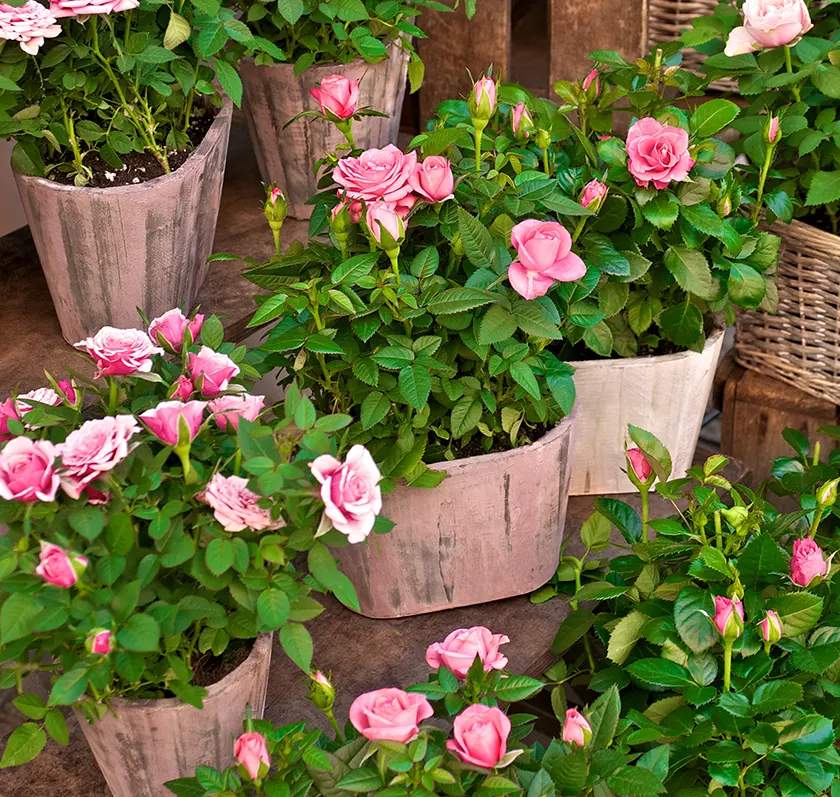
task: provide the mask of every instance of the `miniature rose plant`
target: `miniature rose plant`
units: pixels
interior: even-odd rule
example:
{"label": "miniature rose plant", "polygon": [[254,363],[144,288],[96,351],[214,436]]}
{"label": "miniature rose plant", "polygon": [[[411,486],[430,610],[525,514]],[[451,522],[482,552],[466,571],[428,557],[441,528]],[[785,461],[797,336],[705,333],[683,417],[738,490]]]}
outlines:
{"label": "miniature rose plant", "polygon": [[[20,693],[12,702],[25,720],[8,738],[0,767],[24,763],[39,753],[48,735],[65,745],[68,737],[60,707],[72,706],[94,721],[104,715],[113,697],[136,699],[175,697],[200,708],[206,692],[193,678],[233,649],[250,647],[259,633],[277,632],[283,649],[303,670],[309,670],[313,645],[304,624],[323,610],[313,593],[329,591],[348,606],[358,608],[354,587],[339,571],[328,547],[364,539],[378,525],[381,502],[376,465],[360,445],[344,458],[343,443],[349,416],[319,414],[293,383],[282,405],[267,408],[262,397],[247,392],[263,366],[259,354],[224,341],[220,320],[173,310],[139,330],[106,328],[76,345],[95,361],[97,375],[59,382],[5,401],[0,436],[0,522],[8,528],[0,538],[0,688],[15,688]],[[50,677],[47,701],[26,690],[27,677],[37,672]],[[321,489],[325,474],[341,474],[342,489]]]}

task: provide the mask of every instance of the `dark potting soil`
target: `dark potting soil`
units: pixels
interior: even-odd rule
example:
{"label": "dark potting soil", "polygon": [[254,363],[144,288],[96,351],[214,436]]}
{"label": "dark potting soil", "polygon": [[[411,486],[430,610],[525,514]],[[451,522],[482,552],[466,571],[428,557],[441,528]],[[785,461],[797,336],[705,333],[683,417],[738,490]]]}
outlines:
{"label": "dark potting soil", "polygon": [[[85,156],[84,163],[94,174],[85,187],[104,188],[140,184],[164,175],[165,171],[154,155],[148,152],[133,152],[120,156],[124,165],[120,170],[107,163],[96,153],[91,152]],[[207,110],[192,120],[188,132],[191,146],[167,153],[170,168],[173,172],[183,165],[192,151],[201,143],[215,119],[215,110]],[[67,185],[74,185],[73,175],[54,169],[49,176],[56,182]]]}
{"label": "dark potting soil", "polygon": [[825,209],[821,207],[810,209],[810,212],[801,217],[797,217],[798,221],[808,224],[825,232],[836,235],[840,234],[840,230],[838,230],[838,216],[833,219]]}
{"label": "dark potting soil", "polygon": [[226,650],[221,656],[216,657],[209,653],[204,655],[195,662],[193,668],[193,685],[206,687],[217,683],[230,673],[246,660],[251,653],[255,640],[242,640],[242,644],[238,647]]}

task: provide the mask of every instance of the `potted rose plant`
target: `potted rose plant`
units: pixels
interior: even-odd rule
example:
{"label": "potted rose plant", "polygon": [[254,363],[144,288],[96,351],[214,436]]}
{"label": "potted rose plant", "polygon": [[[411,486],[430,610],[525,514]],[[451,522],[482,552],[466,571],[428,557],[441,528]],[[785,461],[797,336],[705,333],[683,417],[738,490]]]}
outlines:
{"label": "potted rose plant", "polygon": [[[240,43],[246,116],[263,181],[282,185],[289,201],[289,213],[296,218],[309,218],[312,210],[306,201],[315,193],[319,160],[324,152],[332,152],[344,139],[336,127],[312,116],[348,123],[356,117],[355,141],[363,149],[396,143],[407,77],[412,92],[419,90],[425,68],[411,40],[425,36],[415,22],[427,3],[399,2],[384,3],[367,0],[325,3],[313,0],[280,3],[275,9],[258,0],[231,0],[226,5],[248,24],[260,41],[270,41],[280,53],[262,51],[250,41]],[[458,7],[459,0],[453,4],[433,3],[432,7],[446,12]],[[466,3],[467,16],[474,14],[475,0]],[[288,128],[288,122],[303,115],[304,120]],[[379,113],[364,113],[371,106]]]}
{"label": "potted rose plant", "polygon": [[107,324],[126,327],[136,323],[138,305],[157,316],[178,303],[192,304],[204,278],[219,209],[231,114],[215,81],[238,104],[242,96],[233,55],[222,48],[231,36],[249,41],[254,48],[274,51],[270,43],[256,40],[232,14],[216,5],[181,3],[176,11],[132,0],[53,1],[48,7],[31,0],[0,5],[0,88],[3,98],[0,121],[3,136],[16,139],[12,160],[16,180],[65,339],[73,344]]}
{"label": "potted rose plant", "polygon": [[[378,492],[376,467],[362,447],[352,449],[343,471],[332,434],[351,422],[345,415],[318,416],[313,404],[292,386],[282,407],[266,409],[262,397],[245,392],[249,380],[258,375],[259,355],[224,341],[220,321],[171,310],[144,330],[105,328],[79,345],[96,361],[97,378],[62,382],[4,402],[0,411],[0,522],[9,527],[0,540],[0,687],[19,689],[13,704],[25,719],[7,740],[0,768],[25,763],[43,748],[47,735],[66,745],[68,732],[60,707],[72,706],[115,797],[160,796],[163,781],[187,774],[198,764],[227,765],[225,738],[235,730],[247,703],[258,717],[263,712],[274,631],[287,655],[305,671],[310,665],[313,644],[303,624],[323,610],[311,591],[330,591],[351,608],[359,607],[351,583],[338,571],[326,543],[340,546],[345,536],[331,529],[313,472],[339,471],[358,493],[371,492],[369,512],[356,520],[357,535],[373,528]],[[36,672],[51,676],[47,700],[24,689],[24,678]],[[307,567],[299,569],[292,560],[305,551]]]}

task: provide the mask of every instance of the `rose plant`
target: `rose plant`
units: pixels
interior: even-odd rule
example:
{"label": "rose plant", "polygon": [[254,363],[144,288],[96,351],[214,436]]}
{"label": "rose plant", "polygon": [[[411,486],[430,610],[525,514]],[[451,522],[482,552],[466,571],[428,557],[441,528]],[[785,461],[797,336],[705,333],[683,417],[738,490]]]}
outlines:
{"label": "rose plant", "polygon": [[[68,742],[61,707],[72,705],[93,721],[105,714],[113,697],[133,699],[176,697],[200,709],[206,690],[194,683],[194,675],[237,648],[250,647],[258,634],[276,630],[287,655],[306,671],[310,665],[313,644],[303,624],[323,611],[312,592],[331,592],[350,607],[358,607],[354,589],[337,568],[328,546],[363,539],[374,528],[380,505],[377,468],[362,447],[353,448],[344,464],[339,463],[349,416],[319,414],[293,383],[282,406],[268,408],[247,389],[262,367],[260,354],[224,341],[220,320],[174,310],[148,324],[148,330],[107,328],[77,345],[92,357],[98,370],[94,378],[75,377],[6,401],[0,441],[0,522],[8,527],[0,543],[0,687],[19,690],[13,704],[26,720],[8,738],[0,768],[29,761],[43,748],[47,733],[62,744]],[[36,672],[51,676],[48,700],[26,690],[26,678]],[[327,471],[338,475],[339,488],[319,490],[319,481]],[[304,568],[292,561],[305,552]],[[355,511],[349,526],[341,521]]]}

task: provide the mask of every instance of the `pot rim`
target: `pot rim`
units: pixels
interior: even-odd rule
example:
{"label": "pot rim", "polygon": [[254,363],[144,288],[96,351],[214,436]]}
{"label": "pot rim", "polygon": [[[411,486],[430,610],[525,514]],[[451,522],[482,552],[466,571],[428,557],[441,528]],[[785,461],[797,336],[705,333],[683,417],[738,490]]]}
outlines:
{"label": "pot rim", "polygon": [[152,190],[167,181],[183,179],[183,173],[192,165],[196,164],[198,158],[193,156],[205,156],[215,144],[215,136],[211,136],[214,130],[218,131],[222,127],[229,124],[232,117],[232,101],[225,94],[223,104],[216,115],[211,125],[200,144],[189,154],[183,165],[174,171],[141,183],[104,188],[68,185],[37,176],[23,174],[12,165],[12,170],[16,179],[32,184],[36,189],[47,188],[57,192],[75,193],[84,192],[90,195],[98,195],[102,196]]}
{"label": "pot rim", "polygon": [[[385,63],[393,58],[395,53],[404,53],[407,59],[407,54],[391,40],[387,46],[388,56],[372,64],[359,57],[348,63],[332,62],[320,64],[314,64],[295,77],[296,80],[308,72],[321,69],[340,73],[341,70],[362,65],[373,68]],[[260,69],[294,70],[294,64],[289,62],[276,62],[269,65],[259,65]],[[241,58],[241,63],[257,68],[254,56]]]}
{"label": "pot rim", "polygon": [[[805,235],[820,239],[827,246],[833,248],[832,255],[836,254],[836,250],[840,248],[840,236],[834,234],[830,232],[798,219],[794,219],[788,223],[777,220],[771,224],[763,223],[763,227],[771,231],[775,230],[781,233]],[[783,244],[785,240],[786,235],[781,235]]]}
{"label": "pot rim", "polygon": [[669,354],[640,356],[625,358],[611,358],[575,361],[568,361],[568,365],[576,369],[583,367],[593,368],[598,367],[605,367],[610,368],[655,366],[690,358],[699,358],[705,356],[710,349],[718,345],[723,336],[725,331],[724,327],[716,326],[710,335],[706,338],[706,343],[702,352],[688,350]]}
{"label": "pot rim", "polygon": [[[205,701],[211,699],[224,690],[230,683],[234,681],[239,670],[258,658],[262,658],[271,652],[273,641],[273,633],[261,633],[257,636],[251,651],[246,659],[232,671],[218,681],[206,687],[208,694],[204,697]],[[116,696],[109,702],[114,709],[129,708],[148,710],[169,710],[185,709],[199,710],[176,697],[170,698],[133,700]]]}
{"label": "pot rim", "polygon": [[428,466],[430,470],[443,470],[447,472],[475,465],[478,461],[484,464],[526,455],[531,452],[554,443],[556,439],[572,433],[576,425],[580,409],[577,400],[572,408],[571,413],[567,415],[556,425],[540,438],[534,442],[505,451],[491,453],[461,458],[451,461],[435,463]]}

